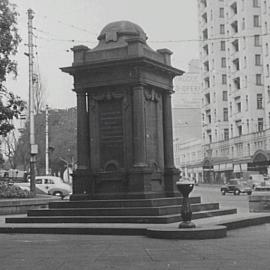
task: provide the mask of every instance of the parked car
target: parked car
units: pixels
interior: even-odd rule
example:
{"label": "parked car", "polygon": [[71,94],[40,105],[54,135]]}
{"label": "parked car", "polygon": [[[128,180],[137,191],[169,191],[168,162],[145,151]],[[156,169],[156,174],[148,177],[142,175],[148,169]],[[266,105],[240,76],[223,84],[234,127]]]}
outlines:
{"label": "parked car", "polygon": [[[37,187],[37,193],[50,194],[48,195],[58,196],[62,198],[71,194],[72,190],[71,186],[63,182],[63,181],[60,177],[52,176],[37,176],[35,179],[36,189]],[[15,185],[17,185],[24,189],[26,189],[30,190],[30,182],[26,183],[15,183]]]}
{"label": "parked car", "polygon": [[266,178],[265,176],[264,181],[264,182],[259,185],[257,185],[254,187],[254,191],[270,191],[270,181],[268,177]]}
{"label": "parked car", "polygon": [[249,175],[249,176],[247,180],[248,185],[253,189],[258,186],[262,186],[263,185],[265,181],[265,177],[261,174],[256,174],[252,175]]}
{"label": "parked car", "polygon": [[221,189],[221,191],[222,195],[226,195],[226,193],[232,193],[235,195],[240,195],[241,193],[245,193],[249,195],[253,194],[252,193],[252,190],[246,181],[245,181],[238,179],[230,179],[227,184],[222,186]]}

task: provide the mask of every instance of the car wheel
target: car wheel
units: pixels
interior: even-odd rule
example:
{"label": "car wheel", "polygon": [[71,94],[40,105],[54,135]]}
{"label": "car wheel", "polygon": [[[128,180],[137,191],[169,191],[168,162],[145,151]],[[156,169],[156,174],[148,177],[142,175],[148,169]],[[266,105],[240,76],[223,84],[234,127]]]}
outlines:
{"label": "car wheel", "polygon": [[246,193],[249,195],[251,195],[253,193],[250,191]]}
{"label": "car wheel", "polygon": [[222,190],[221,193],[222,195],[226,195],[226,191],[224,190]]}
{"label": "car wheel", "polygon": [[240,191],[239,190],[235,190],[234,193],[234,195],[240,195]]}

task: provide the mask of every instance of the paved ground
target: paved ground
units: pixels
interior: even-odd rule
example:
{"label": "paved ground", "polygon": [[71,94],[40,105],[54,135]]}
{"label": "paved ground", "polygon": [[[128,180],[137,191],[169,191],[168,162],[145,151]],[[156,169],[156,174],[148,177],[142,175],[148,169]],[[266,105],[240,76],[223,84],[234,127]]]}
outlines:
{"label": "paved ground", "polygon": [[249,210],[248,197],[246,194],[242,194],[238,196],[236,196],[231,193],[227,194],[223,196],[220,191],[220,186],[216,185],[212,185],[202,184],[198,186],[195,186],[193,192],[192,190],[191,196],[200,196],[203,203],[204,202],[217,202],[219,203],[221,208],[237,208],[239,214],[240,213],[249,213]]}
{"label": "paved ground", "polygon": [[146,237],[132,236],[102,236],[80,235],[35,235],[13,234],[0,234],[0,270],[13,270],[17,269],[24,270],[55,270],[81,270],[88,269],[92,270],[115,269],[127,270],[131,269],[156,270],[174,269],[197,270],[228,270],[235,269],[239,270],[270,269],[269,262],[270,224],[264,225],[237,230],[230,231],[227,238],[216,240],[169,240],[151,239]]}
{"label": "paved ground", "polygon": [[[270,223],[265,225],[248,227],[243,229],[228,231],[226,238],[213,240],[169,240],[153,239],[142,236],[103,236],[83,235],[7,234],[0,234],[0,270],[78,270],[85,270],[121,269],[164,270],[172,269],[183,270],[228,270],[235,269],[239,270],[270,269],[269,251],[270,243]],[[231,203],[233,198],[240,200],[241,211],[239,211],[241,215],[246,216],[247,205],[244,197],[242,198],[229,197],[223,198]],[[231,217],[215,217],[211,219],[217,221],[226,219]],[[0,226],[4,224],[4,216],[0,216]],[[204,220],[196,220],[195,224],[205,223]],[[212,197],[211,191],[208,196]],[[175,224],[171,224],[168,226],[175,226]],[[205,201],[209,201],[207,197]]]}

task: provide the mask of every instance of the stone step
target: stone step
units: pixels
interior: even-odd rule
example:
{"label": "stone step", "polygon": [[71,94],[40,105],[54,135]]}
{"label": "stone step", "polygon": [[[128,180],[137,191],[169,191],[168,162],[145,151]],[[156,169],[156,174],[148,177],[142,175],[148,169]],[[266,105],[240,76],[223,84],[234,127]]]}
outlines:
{"label": "stone step", "polygon": [[203,211],[198,212],[196,213],[192,213],[192,219],[211,218],[209,217],[221,216],[226,215],[237,214],[237,209],[218,209],[220,210]]}
{"label": "stone step", "polygon": [[[68,201],[50,202],[49,204],[49,208],[102,208],[106,208],[133,207],[155,207],[162,206],[177,205],[181,205],[182,203],[182,198],[178,197],[172,197],[168,198],[159,198],[151,199],[117,200],[92,200],[72,201]],[[199,197],[190,197],[189,200],[191,204],[199,203],[201,202],[201,198]]]}
{"label": "stone step", "polygon": [[[70,223],[62,224],[58,224],[14,224],[10,225],[8,224],[0,227],[0,233],[9,234],[56,234],[89,235],[115,235],[142,236],[146,235],[146,228],[142,227],[142,228],[135,227],[142,224],[131,224],[136,226],[131,228],[127,227],[102,227],[90,226],[96,224],[74,224]],[[120,224],[123,225],[130,225],[128,224]]]}
{"label": "stone step", "polygon": [[[170,223],[177,222],[181,221],[181,214],[173,214],[175,215],[153,216],[93,216],[37,216],[33,216],[13,218],[6,218],[6,223],[26,224],[31,223],[31,224],[38,223],[56,223],[54,224],[61,223],[78,223],[76,224],[83,223],[130,223],[139,224],[137,223],[144,224],[165,224]],[[192,214],[192,219],[198,219],[217,216],[224,215],[236,214],[236,209],[223,209],[219,210],[215,210],[196,212]]]}
{"label": "stone step", "polygon": [[[154,216],[165,215],[176,214],[180,213],[181,209],[181,205],[171,205],[173,206],[150,207],[132,207],[110,208],[63,208],[32,210],[28,211],[28,216]],[[214,210],[219,208],[219,203],[206,203],[204,204],[192,204],[191,207],[192,211],[195,212],[209,210]]]}

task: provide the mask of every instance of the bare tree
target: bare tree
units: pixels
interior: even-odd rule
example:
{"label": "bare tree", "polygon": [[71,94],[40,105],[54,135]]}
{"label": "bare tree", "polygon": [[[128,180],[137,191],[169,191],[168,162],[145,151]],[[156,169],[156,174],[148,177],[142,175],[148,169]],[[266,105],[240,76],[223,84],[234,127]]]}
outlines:
{"label": "bare tree", "polygon": [[13,129],[7,136],[3,138],[4,144],[4,153],[7,158],[11,168],[14,169],[16,169],[17,166],[15,156],[14,158],[17,142],[16,134],[15,133]]}

